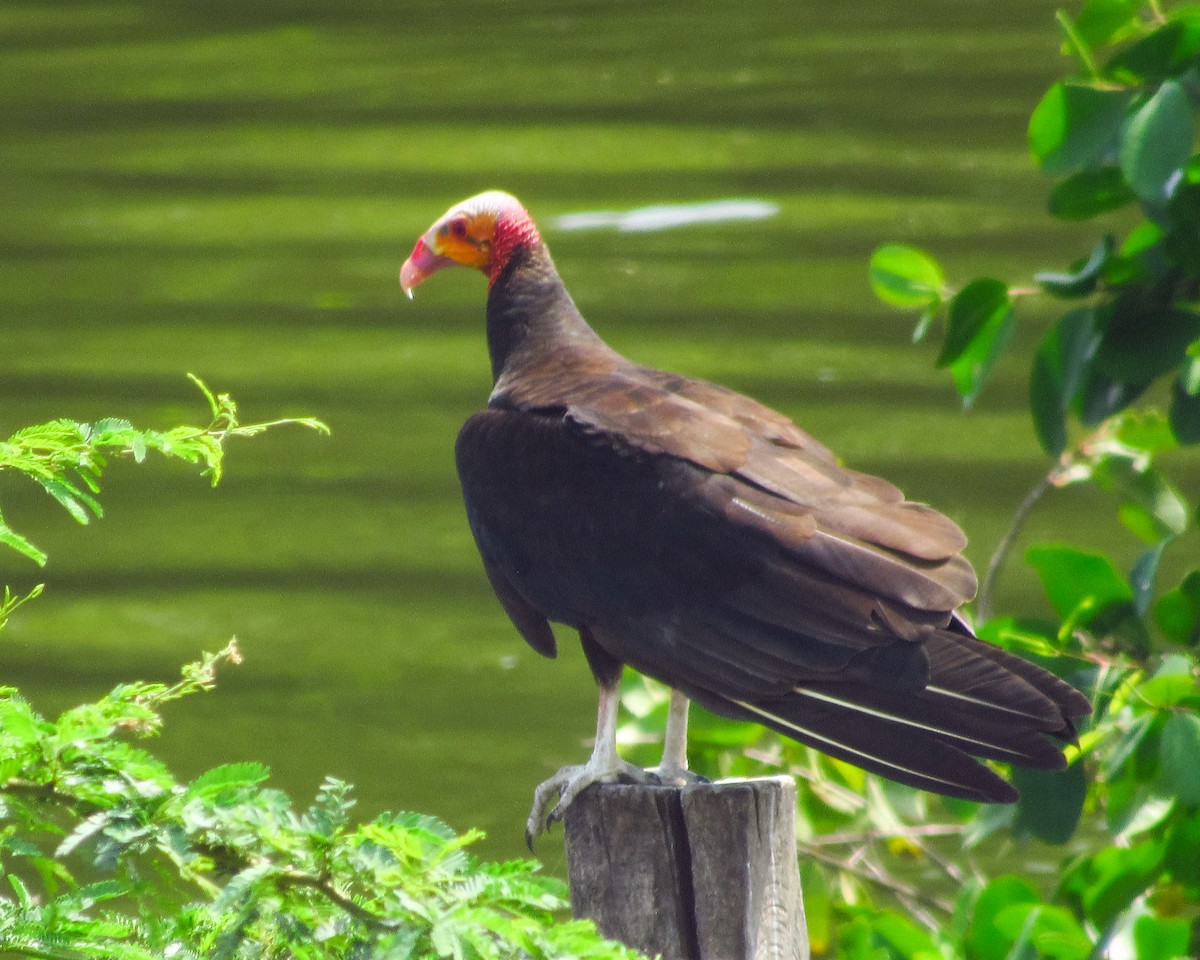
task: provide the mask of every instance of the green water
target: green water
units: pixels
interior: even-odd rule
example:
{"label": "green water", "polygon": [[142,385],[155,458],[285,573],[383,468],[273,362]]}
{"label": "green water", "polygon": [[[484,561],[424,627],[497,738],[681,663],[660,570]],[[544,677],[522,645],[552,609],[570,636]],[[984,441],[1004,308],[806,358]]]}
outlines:
{"label": "green water", "polygon": [[[883,473],[951,514],[970,532],[975,562],[986,559],[1012,509],[1042,468],[1023,407],[1025,359],[1006,361],[974,414],[963,416],[928,347],[909,344],[911,321],[874,303],[865,282],[867,256],[878,243],[902,239],[935,249],[957,278],[990,264],[1016,279],[1091,242],[1087,228],[1051,227],[1040,214],[1044,185],[1024,156],[1028,109],[1060,69],[1050,2],[739,3],[549,2],[8,2],[0,10],[0,433],[54,417],[126,416],[147,427],[205,418],[185,370],[236,396],[247,420],[308,413],[328,421],[332,438],[284,430],[230,448],[228,479],[215,491],[180,467],[115,465],[105,485],[106,520],[82,529],[17,478],[0,483],[4,515],[52,554],[42,573],[13,555],[0,556],[1,580],[21,588],[44,579],[47,595],[13,619],[0,647],[3,682],[19,684],[48,712],[101,692],[120,679],[171,677],[179,664],[238,635],[247,659],[213,694],[172,708],[160,747],[183,775],[240,758],[268,761],[277,783],[306,798],[326,773],[356,782],[364,813],[408,807],[488,830],[487,856],[517,854],[531,787],[563,763],[581,758],[593,725],[593,686],[574,642],[554,664],[527,650],[489,593],[464,521],[451,459],[455,430],[490,390],[482,327],[484,280],[461,271],[440,275],[406,303],[395,274],[417,235],[452,202],[491,186],[516,192],[539,220],[576,301],[612,344],[645,362],[724,381],[785,410],[859,468]],[[555,231],[561,213],[728,198],[776,202],[775,218],[639,234]],[[1002,595],[1033,606],[1029,577],[1015,569]],[[1072,516],[1045,512],[1040,535],[1071,530]],[[1025,353],[1039,326],[1035,314],[1021,336]]]}

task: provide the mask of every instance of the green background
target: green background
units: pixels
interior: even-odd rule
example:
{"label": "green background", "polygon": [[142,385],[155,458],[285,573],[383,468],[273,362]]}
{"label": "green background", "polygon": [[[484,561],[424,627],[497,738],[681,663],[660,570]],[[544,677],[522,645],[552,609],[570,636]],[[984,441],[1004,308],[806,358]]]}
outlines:
{"label": "green background", "polygon": [[[887,241],[913,242],[936,252],[953,278],[1000,270],[1008,278],[1088,251],[1095,231],[1044,217],[1045,184],[1024,149],[1028,112],[1063,69],[1050,2],[704,3],[688,2],[146,2],[0,5],[0,434],[55,417],[126,416],[142,427],[206,419],[185,370],[236,396],[246,421],[312,414],[332,425],[332,438],[286,429],[231,447],[227,478],[215,492],[181,467],[115,465],[105,483],[106,520],[81,529],[28,482],[0,477],[5,517],[52,555],[44,572],[11,553],[0,558],[0,579],[20,589],[45,580],[46,596],[14,617],[0,647],[0,681],[17,684],[50,713],[126,679],[171,677],[179,664],[238,635],[247,659],[212,695],[171,708],[161,748],[183,776],[241,758],[268,761],[278,784],[305,798],[328,773],[357,783],[363,813],[413,808],[490,832],[481,854],[516,855],[533,786],[563,763],[582,760],[594,723],[593,683],[573,639],[553,664],[526,648],[490,594],[466,527],[453,470],[453,436],[491,389],[483,333],[484,280],[463,270],[440,275],[406,303],[395,276],[416,237],[454,201],[493,186],[517,193],[539,222],[574,298],[604,337],[635,359],[742,388],[793,416],[856,468],[881,473],[953,516],[969,533],[973,561],[984,564],[1019,500],[1045,469],[1028,418],[1025,388],[1030,348],[1048,316],[1023,307],[1024,326],[974,411],[964,416],[947,377],[932,368],[936,345],[910,345],[912,319],[874,302],[865,279],[871,249]],[[560,214],[735,198],[777,203],[774,218],[646,233],[556,230]],[[1109,526],[1112,506],[1074,494],[1054,497],[1035,516],[1038,540]],[[1032,575],[1015,563],[1002,587],[1000,609],[1041,610]],[[541,848],[555,863],[557,836]]]}

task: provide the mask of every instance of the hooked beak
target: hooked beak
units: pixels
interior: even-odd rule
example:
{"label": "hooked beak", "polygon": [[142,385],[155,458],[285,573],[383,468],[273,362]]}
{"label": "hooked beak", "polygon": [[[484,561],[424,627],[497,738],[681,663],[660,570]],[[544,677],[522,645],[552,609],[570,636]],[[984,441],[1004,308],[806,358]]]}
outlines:
{"label": "hooked beak", "polygon": [[435,253],[426,245],[425,238],[421,237],[417,242],[412,253],[402,266],[399,273],[399,284],[409,300],[413,299],[413,289],[435,272],[444,268],[456,265],[456,261],[449,257],[441,256]]}

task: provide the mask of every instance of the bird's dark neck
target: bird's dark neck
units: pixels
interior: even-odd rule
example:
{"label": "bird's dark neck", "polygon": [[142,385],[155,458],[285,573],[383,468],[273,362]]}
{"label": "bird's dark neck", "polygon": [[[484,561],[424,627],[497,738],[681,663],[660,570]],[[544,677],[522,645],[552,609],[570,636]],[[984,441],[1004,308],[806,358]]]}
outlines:
{"label": "bird's dark neck", "polygon": [[585,321],[567,291],[545,246],[540,243],[534,246],[515,249],[508,263],[491,286],[487,303],[487,336],[494,382],[499,382],[504,374],[511,376],[538,363],[566,362],[585,353],[612,353]]}

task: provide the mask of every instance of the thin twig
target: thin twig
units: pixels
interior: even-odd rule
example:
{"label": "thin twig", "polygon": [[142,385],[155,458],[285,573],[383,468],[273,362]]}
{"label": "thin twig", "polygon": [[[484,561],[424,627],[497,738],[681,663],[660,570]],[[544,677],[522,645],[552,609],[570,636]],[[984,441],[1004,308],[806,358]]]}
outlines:
{"label": "thin twig", "polygon": [[285,886],[307,887],[320,893],[351,916],[370,926],[392,932],[402,925],[402,921],[390,921],[373,913],[356,902],[336,887],[328,877],[297,871],[285,871],[278,876],[277,882]]}
{"label": "thin twig", "polygon": [[944,836],[961,834],[965,828],[961,825],[955,824],[929,824],[917,826],[907,826],[902,829],[892,830],[848,831],[840,833],[822,834],[805,842],[812,847],[843,845],[875,840],[885,840],[895,838],[909,838],[925,836]]}
{"label": "thin twig", "polygon": [[53,782],[37,782],[14,777],[0,783],[0,794],[7,794],[62,804],[74,810],[81,807],[93,810],[104,809],[98,805],[69,793],[59,790]]}
{"label": "thin twig", "polygon": [[976,609],[979,621],[984,622],[991,618],[992,595],[996,580],[1030,513],[1047,491],[1055,485],[1054,481],[1062,466],[1057,464],[1052,471],[1045,476],[1030,490],[1017,509],[1009,527],[990,559],[980,587]]}
{"label": "thin twig", "polygon": [[[864,867],[857,862],[861,857],[857,856],[849,860],[845,860],[826,853],[817,847],[810,847],[802,842],[797,845],[801,853],[827,865],[847,872],[883,887],[899,899],[912,904],[920,903],[947,914],[952,913],[953,907],[951,903],[924,893],[918,889],[893,877],[868,860]],[[857,851],[861,855],[864,851]]]}
{"label": "thin twig", "polygon": [[966,874],[959,866],[943,855],[932,846],[918,840],[914,843],[924,856],[932,863],[941,869],[944,874],[960,886],[965,880]]}
{"label": "thin twig", "polygon": [[922,841],[922,837],[954,836],[963,834],[963,825],[941,824],[929,824],[921,826],[911,826],[896,830],[878,830],[821,835],[805,842],[811,847],[857,844],[863,844],[847,862],[853,863],[863,859],[876,842],[896,839],[908,841],[927,859],[955,883],[963,883],[965,873],[928,843]]}
{"label": "thin twig", "polygon": [[37,960],[69,960],[80,955],[73,952],[56,952],[52,949],[38,947],[25,943],[16,942],[4,937],[0,937],[0,951],[5,955],[14,955],[33,958]]}

